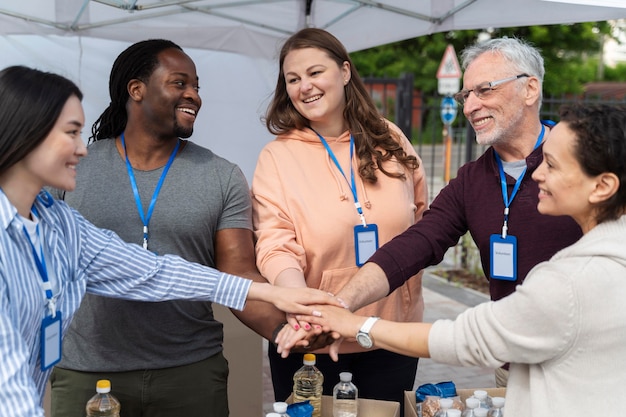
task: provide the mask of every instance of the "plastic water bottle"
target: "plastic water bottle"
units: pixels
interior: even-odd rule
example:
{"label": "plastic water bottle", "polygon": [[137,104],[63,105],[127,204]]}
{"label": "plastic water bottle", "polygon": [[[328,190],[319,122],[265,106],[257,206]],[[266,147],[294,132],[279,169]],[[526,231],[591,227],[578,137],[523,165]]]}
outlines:
{"label": "plastic water bottle", "polygon": [[470,397],[466,399],[465,404],[466,402],[466,407],[462,414],[462,417],[476,417],[475,410],[475,409],[479,408],[480,403],[478,399],[474,397]]}
{"label": "plastic water bottle", "polygon": [[315,354],[305,354],[303,358],[303,366],[295,373],[293,378],[294,382],[293,391],[293,402],[296,403],[309,400],[314,409],[312,417],[321,417],[323,382],[324,378],[322,373],[315,367],[316,359]]}
{"label": "plastic water bottle", "polygon": [[358,389],[352,382],[352,373],[348,372],[343,372],[339,374],[340,378],[340,382],[336,384],[333,390],[333,417],[357,417],[358,407]]}
{"label": "plastic water bottle", "polygon": [[488,417],[503,417],[504,413],[503,412],[503,408],[505,404],[505,398],[503,397],[493,397],[492,400],[492,406],[489,411],[488,413]]}
{"label": "plastic water bottle", "polygon": [[273,413],[277,415],[275,416],[271,416],[274,417],[290,417],[287,413],[288,404],[285,402],[274,402],[273,405]]}
{"label": "plastic water bottle", "polygon": [[120,417],[120,408],[121,410],[120,402],[110,393],[111,389],[111,384],[109,380],[98,380],[96,386],[96,394],[86,403],[86,417]]}
{"label": "plastic water bottle", "polygon": [[451,398],[440,398],[439,401],[439,410],[435,413],[435,417],[448,417],[448,412],[451,408],[453,404],[453,399]]}
{"label": "plastic water bottle", "polygon": [[491,408],[492,404],[492,400],[490,396],[488,395],[487,391],[481,390],[477,390],[473,392],[473,397],[478,399],[480,403],[479,407],[484,408],[488,410]]}
{"label": "plastic water bottle", "polygon": [[474,408],[474,413],[475,417],[487,417],[488,410],[486,408],[478,407],[475,410]]}

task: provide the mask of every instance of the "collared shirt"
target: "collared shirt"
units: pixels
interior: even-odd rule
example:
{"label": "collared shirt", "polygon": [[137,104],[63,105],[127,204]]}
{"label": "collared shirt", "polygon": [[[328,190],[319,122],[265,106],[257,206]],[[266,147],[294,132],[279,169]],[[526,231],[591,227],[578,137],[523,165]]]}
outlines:
{"label": "collared shirt", "polygon": [[[161,301],[180,298],[201,301],[212,301],[232,308],[243,309],[251,281],[197,264],[188,263],[179,257],[171,255],[159,257],[137,245],[126,244],[113,232],[97,228],[61,201],[53,200],[43,191],[35,201],[47,264],[57,278],[54,293],[57,309],[63,313],[62,332],[66,330],[85,293],[143,301]],[[40,329],[42,320],[47,313],[45,293],[41,286],[42,279],[37,270],[30,245],[23,231],[23,223],[15,208],[0,189],[0,357],[2,361],[0,368],[0,402],[3,414],[13,416],[44,416],[42,401],[49,372],[40,370]]]}

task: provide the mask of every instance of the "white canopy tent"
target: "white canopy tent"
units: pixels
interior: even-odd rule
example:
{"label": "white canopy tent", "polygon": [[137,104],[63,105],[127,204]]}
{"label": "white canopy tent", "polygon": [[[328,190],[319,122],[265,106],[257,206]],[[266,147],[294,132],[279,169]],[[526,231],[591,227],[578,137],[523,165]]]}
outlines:
{"label": "white canopy tent", "polygon": [[305,26],[320,27],[332,32],[352,51],[441,31],[606,20],[626,17],[626,0],[572,0],[575,4],[560,0],[239,0],[0,0],[0,53],[3,65],[24,64],[61,73],[76,81],[85,93],[84,103],[88,128],[108,103],[108,75],[114,58],[131,43],[147,38],[167,38],[181,45],[196,62],[201,81],[203,104],[192,139],[240,165],[250,180],[260,148],[271,138],[260,121],[275,83],[276,65],[274,61],[281,44],[291,34]]}
{"label": "white canopy tent", "polygon": [[162,37],[170,39],[184,47],[228,51],[273,59],[281,40],[303,27],[314,26],[328,30],[336,36],[352,51],[432,33],[452,30],[580,22],[608,20],[626,16],[626,2],[622,0],[337,0],[33,0],[24,1],[0,1],[0,34],[53,34],[111,39],[130,42],[140,39]]}

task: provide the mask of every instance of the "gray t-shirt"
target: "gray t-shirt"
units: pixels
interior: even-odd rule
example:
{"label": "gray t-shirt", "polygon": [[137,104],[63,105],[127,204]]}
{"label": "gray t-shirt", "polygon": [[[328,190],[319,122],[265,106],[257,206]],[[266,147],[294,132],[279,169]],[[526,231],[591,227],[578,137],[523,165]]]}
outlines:
{"label": "gray t-shirt", "polygon": [[[59,367],[81,371],[127,371],[141,369],[157,369],[189,364],[208,358],[222,350],[223,324],[214,319],[211,302],[173,301],[154,303],[129,301],[96,296],[88,294],[76,314],[63,342],[63,358]],[[177,254],[188,260],[215,267],[214,236],[218,230],[233,228],[251,229],[251,208],[249,188],[244,175],[236,165],[191,142],[187,142],[185,147],[179,151],[165,178],[149,223],[149,250],[162,254]],[[78,166],[76,191],[65,193],[64,200],[97,226],[115,231],[125,241],[141,245],[143,238],[143,226],[135,200],[125,162],[117,152],[114,140],[101,140],[90,145],[88,154]],[[134,170],[145,217],[163,168],[150,171]]]}

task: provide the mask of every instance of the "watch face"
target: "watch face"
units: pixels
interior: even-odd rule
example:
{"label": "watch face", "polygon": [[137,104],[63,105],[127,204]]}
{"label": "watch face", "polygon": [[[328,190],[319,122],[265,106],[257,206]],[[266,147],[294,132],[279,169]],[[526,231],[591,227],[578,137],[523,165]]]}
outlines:
{"label": "watch face", "polygon": [[368,334],[362,333],[358,333],[356,337],[357,341],[362,347],[367,348],[371,348],[373,344],[371,339]]}

